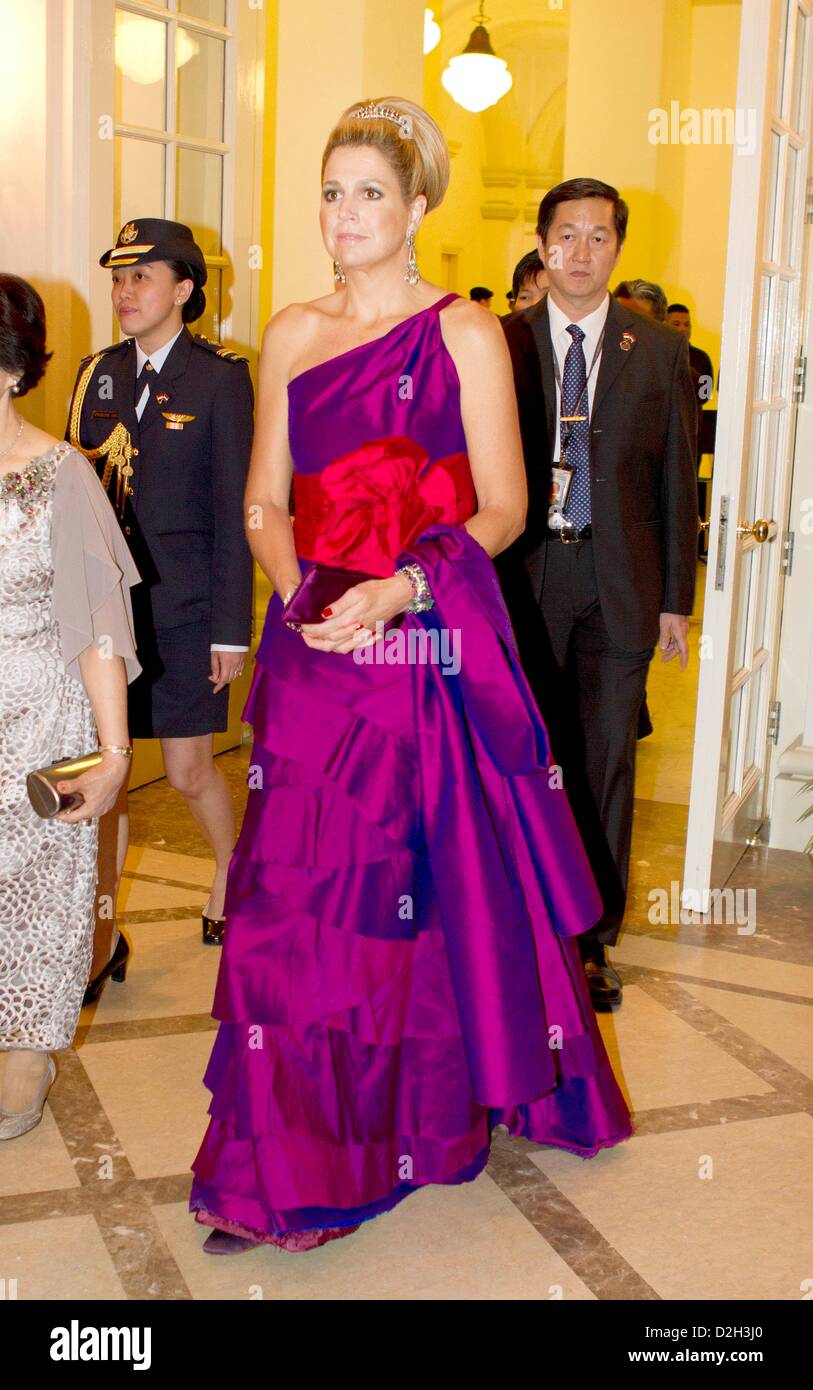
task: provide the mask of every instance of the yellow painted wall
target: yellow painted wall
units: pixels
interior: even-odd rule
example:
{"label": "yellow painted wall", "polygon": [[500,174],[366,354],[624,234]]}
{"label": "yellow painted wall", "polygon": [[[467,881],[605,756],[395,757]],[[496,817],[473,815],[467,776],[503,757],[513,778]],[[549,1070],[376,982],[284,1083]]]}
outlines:
{"label": "yellow painted wall", "polygon": [[262,150],[263,154],[261,241],[263,257],[260,284],[259,325],[261,334],[272,313],[272,270],[274,255],[274,231],[277,107],[279,7],[278,0],[266,0],[265,79]]}
{"label": "yellow painted wall", "polygon": [[451,186],[443,205],[425,221],[418,243],[420,268],[430,279],[442,284],[441,252],[459,248],[458,290],[465,294],[473,284],[483,284],[495,290],[494,309],[503,313],[507,308],[505,297],[517,259],[533,247],[536,213],[542,190],[561,177],[564,84],[567,74],[568,17],[562,7],[544,5],[537,0],[511,0],[497,7],[488,26],[495,52],[507,62],[514,86],[497,105],[478,115],[461,109],[441,85],[441,74],[451,58],[463,50],[473,27],[471,4],[455,0],[433,6],[442,28],[441,42],[425,62],[424,104],[443,129],[453,153]]}
{"label": "yellow painted wall", "polygon": [[[505,0],[489,26],[495,51],[508,59],[515,85],[498,107],[477,116],[459,109],[441,86],[440,75],[450,56],[463,48],[471,27],[470,6],[451,0],[434,8],[444,30],[441,44],[425,62],[424,101],[453,146],[452,185],[442,208],[425,222],[418,245],[423,273],[442,284],[441,253],[444,247],[460,247],[459,291],[483,282],[496,290],[495,307],[501,310],[515,260],[534,245],[535,214],[543,191],[558,179],[592,174],[618,186],[631,207],[628,239],[614,281],[639,275],[659,282],[669,298],[689,302],[695,322],[694,340],[718,363],[732,151],[729,145],[654,144],[650,139],[650,112],[678,100],[682,108],[735,106],[740,0],[697,3],[690,0],[573,0],[559,9],[523,0]],[[488,187],[483,175],[501,169],[517,174],[512,185]],[[504,220],[483,217],[483,204],[502,199],[507,206]]]}
{"label": "yellow painted wall", "polygon": [[484,191],[481,175],[486,153],[482,120],[456,105],[441,86],[440,77],[448,59],[442,43],[425,60],[422,102],[441,127],[452,152],[450,185],[441,207],[425,218],[416,241],[416,253],[422,275],[432,282],[447,287],[441,259],[443,251],[457,256],[457,292],[465,294],[473,284],[486,284],[496,290],[499,286],[492,283],[495,271],[485,254],[486,227],[480,212]]}
{"label": "yellow painted wall", "polygon": [[[682,229],[679,271],[669,290],[670,297],[689,304],[693,317],[693,342],[710,353],[716,373],[719,369],[731,170],[734,155],[730,146],[690,146],[686,147],[683,196],[679,224]],[[693,12],[689,105],[697,108],[735,106],[740,18],[740,4],[698,5]]]}
{"label": "yellow painted wall", "polygon": [[694,4],[689,0],[618,0],[610,7],[593,0],[572,0],[570,43],[571,58],[565,132],[565,178],[589,173],[616,185],[631,207],[628,237],[612,286],[624,278],[641,277],[661,283],[669,301],[687,302],[693,314],[693,342],[707,350],[718,367],[731,172],[732,146],[727,144],[650,143],[650,112],[658,108],[670,113],[673,100],[683,109],[722,109],[735,107],[740,17],[739,0]]}
{"label": "yellow painted wall", "polygon": [[[301,0],[274,0],[268,7],[263,214],[264,265],[261,282],[262,321],[288,303],[315,298],[333,288],[332,266],[323,245],[318,223],[321,155],[329,133],[342,111],[353,101],[399,95],[420,102],[423,94],[423,4],[418,0],[403,0],[395,7],[378,0],[343,0],[342,6],[303,4]],[[314,25],[314,10],[318,8],[318,22]]]}
{"label": "yellow painted wall", "polygon": [[[628,239],[617,276],[637,275],[655,279],[654,268],[658,261],[656,229],[668,210],[660,206],[657,179],[658,150],[648,139],[648,112],[660,104],[664,0],[615,0],[611,5],[595,0],[571,0],[569,60],[565,123],[564,178],[591,176],[617,186],[629,203],[631,212]],[[673,8],[689,11],[689,0],[667,0]]]}

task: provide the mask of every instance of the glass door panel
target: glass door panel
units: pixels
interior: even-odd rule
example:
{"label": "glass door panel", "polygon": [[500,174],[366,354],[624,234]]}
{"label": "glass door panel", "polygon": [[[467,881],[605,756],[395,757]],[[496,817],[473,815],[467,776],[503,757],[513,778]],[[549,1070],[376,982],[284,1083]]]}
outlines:
{"label": "glass door panel", "polygon": [[181,13],[211,22],[223,26],[226,22],[226,0],[179,0],[178,8]]}
{"label": "glass door panel", "polygon": [[807,132],[810,112],[804,99],[808,77],[810,18],[799,7],[796,13],[796,27],[793,90],[790,119],[790,124],[796,129],[803,133]]}
{"label": "glass door panel", "polygon": [[118,136],[116,144],[114,171],[114,219],[113,237],[117,236],[120,229],[126,222],[143,217],[165,217],[164,193],[165,187],[165,146],[160,143]]}
{"label": "glass door panel", "polygon": [[176,178],[176,210],[178,219],[190,226],[204,256],[220,256],[222,248],[222,216],[223,156],[180,147],[177,151]]}
{"label": "glass door panel", "polygon": [[[177,133],[184,138],[190,137],[220,142],[223,137],[224,104],[225,43],[222,39],[209,37],[179,28],[176,46],[177,96]],[[182,39],[194,46],[194,50],[184,62]]]}
{"label": "glass door panel", "polygon": [[783,139],[779,132],[773,131],[770,138],[771,153],[770,158],[770,169],[768,181],[768,214],[765,221],[764,234],[764,257],[768,262],[778,260],[778,227],[776,212],[779,202],[780,172]]}
{"label": "glass door panel", "polygon": [[205,286],[206,310],[200,319],[196,321],[193,327],[193,331],[216,341],[220,341],[222,312],[222,270],[209,267],[208,272],[208,278]]}
{"label": "glass door panel", "polygon": [[165,22],[118,10],[115,19],[115,121],[120,124],[164,131],[166,126],[166,64],[167,26]]}
{"label": "glass door panel", "polygon": [[[782,595],[781,538],[786,522],[796,406],[792,389],[801,333],[800,284],[806,237],[804,210],[811,100],[810,44],[811,0],[743,0],[737,107],[757,111],[764,140],[754,154],[733,161],[718,426],[711,513],[709,567],[704,606],[704,630],[724,659],[701,663],[685,873],[689,901],[717,882],[715,863],[726,874],[766,816],[772,747],[768,737],[768,720],[775,682]],[[756,521],[774,522],[768,538],[759,542],[753,531]],[[712,770],[721,769],[715,787]]]}

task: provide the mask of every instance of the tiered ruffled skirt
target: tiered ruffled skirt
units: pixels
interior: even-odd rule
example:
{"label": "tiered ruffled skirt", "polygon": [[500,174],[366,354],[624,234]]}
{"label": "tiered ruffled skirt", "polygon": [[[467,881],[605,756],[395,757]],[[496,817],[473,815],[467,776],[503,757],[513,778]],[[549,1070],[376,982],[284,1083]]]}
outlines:
{"label": "tiered ruffled skirt", "polygon": [[314,651],[280,622],[278,598],[273,598],[245,717],[255,726],[248,803],[228,882],[226,930],[213,1014],[221,1022],[204,1081],[212,1094],[209,1126],[195,1163],[191,1206],[200,1220],[237,1233],[272,1234],[354,1224],[391,1208],[421,1185],[469,1182],[486,1166],[491,1128],[504,1122],[512,1133],[589,1156],[630,1136],[629,1113],[609,1065],[587,993],[576,941],[535,923],[536,951],[547,1017],[563,1027],[569,1045],[552,1053],[557,1083],[545,1094],[509,1109],[485,1108],[473,1098],[431,868],[421,836],[419,733],[415,727],[409,665],[358,664],[352,657]]}

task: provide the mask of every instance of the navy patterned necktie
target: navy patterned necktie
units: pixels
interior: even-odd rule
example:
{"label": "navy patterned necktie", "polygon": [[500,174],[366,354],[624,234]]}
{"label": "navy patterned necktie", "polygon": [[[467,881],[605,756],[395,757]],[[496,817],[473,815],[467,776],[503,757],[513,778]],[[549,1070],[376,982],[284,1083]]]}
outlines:
{"label": "navy patterned necktie", "polygon": [[[566,521],[579,530],[591,523],[591,509],[589,463],[590,426],[588,417],[581,421],[560,424],[562,451],[568,462],[575,469],[567,505],[564,514]],[[566,327],[572,341],[565,358],[561,389],[561,416],[589,416],[586,363],[582,344],[586,334],[576,325],[572,323]]]}

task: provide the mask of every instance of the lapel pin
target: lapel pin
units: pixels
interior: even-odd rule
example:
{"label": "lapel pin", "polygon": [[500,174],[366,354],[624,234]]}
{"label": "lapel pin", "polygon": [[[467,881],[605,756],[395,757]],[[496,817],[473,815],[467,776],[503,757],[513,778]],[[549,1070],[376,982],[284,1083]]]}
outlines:
{"label": "lapel pin", "polygon": [[166,392],[162,392],[160,393],[156,393],[155,398],[157,404],[162,405],[168,403],[171,398],[170,394]]}
{"label": "lapel pin", "polygon": [[196,417],[193,415],[189,415],[166,412],[162,412],[166,422],[165,428],[169,430],[183,430],[185,424],[193,421]]}
{"label": "lapel pin", "polygon": [[619,346],[622,351],[627,352],[631,350],[636,341],[636,335],[629,331],[625,331],[622,335]]}

